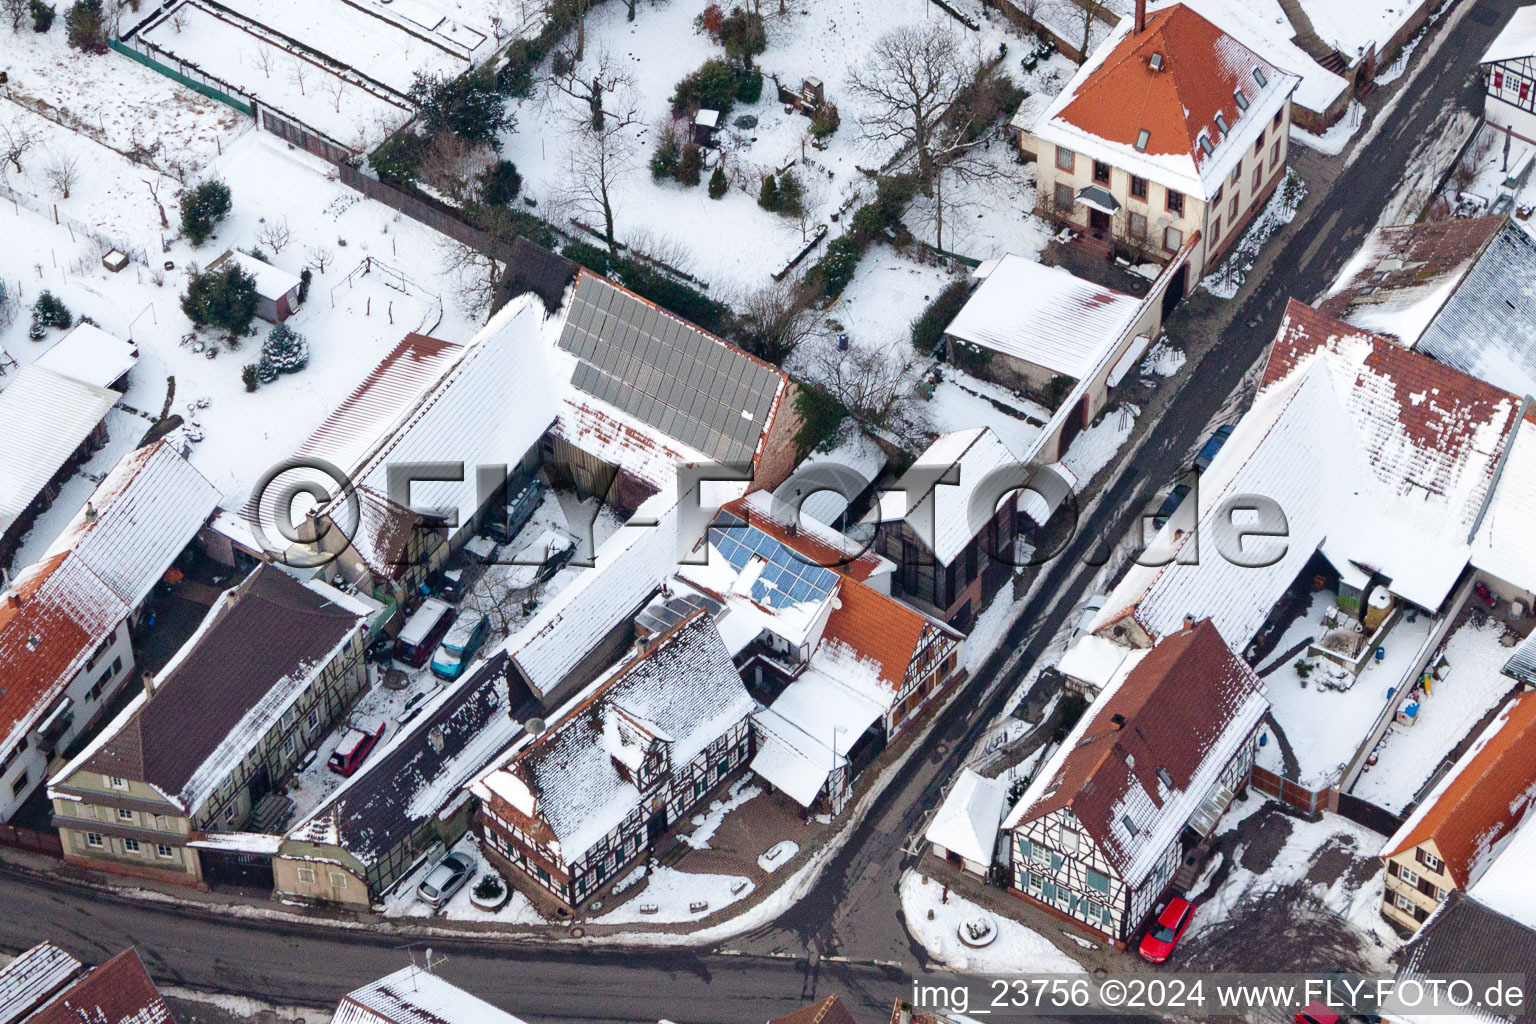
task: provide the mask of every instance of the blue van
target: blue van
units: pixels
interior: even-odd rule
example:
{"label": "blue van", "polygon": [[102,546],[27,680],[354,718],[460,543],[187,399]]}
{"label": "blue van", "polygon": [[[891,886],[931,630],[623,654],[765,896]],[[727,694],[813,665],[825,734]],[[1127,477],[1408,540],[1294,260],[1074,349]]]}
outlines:
{"label": "blue van", "polygon": [[473,612],[467,612],[459,616],[438,647],[431,661],[430,667],[433,674],[445,680],[453,680],[459,677],[485,639],[489,628],[489,622],[483,615]]}

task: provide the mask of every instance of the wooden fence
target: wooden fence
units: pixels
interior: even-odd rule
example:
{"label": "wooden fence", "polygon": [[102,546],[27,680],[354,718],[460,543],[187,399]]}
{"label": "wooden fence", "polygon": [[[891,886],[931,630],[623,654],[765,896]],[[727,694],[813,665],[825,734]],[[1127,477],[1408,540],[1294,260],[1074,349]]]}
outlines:
{"label": "wooden fence", "polygon": [[41,832],[9,825],[0,825],[0,845],[22,849],[62,858],[63,854],[63,844],[56,832]]}

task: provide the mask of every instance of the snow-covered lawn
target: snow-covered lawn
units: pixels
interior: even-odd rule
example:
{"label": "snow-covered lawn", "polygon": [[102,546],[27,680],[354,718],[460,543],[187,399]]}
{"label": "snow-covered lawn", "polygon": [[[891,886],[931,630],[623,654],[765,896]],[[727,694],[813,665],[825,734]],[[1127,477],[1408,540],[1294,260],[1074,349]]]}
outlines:
{"label": "snow-covered lawn", "polygon": [[[1297,758],[1301,785],[1314,789],[1336,781],[1342,768],[1354,757],[1388,700],[1388,693],[1403,683],[1403,677],[1430,634],[1435,621],[1421,615],[1411,622],[1402,617],[1381,644],[1386,654],[1381,661],[1371,660],[1348,690],[1341,691],[1321,686],[1323,677],[1344,671],[1322,659],[1304,681],[1295,664],[1305,655],[1292,655],[1265,677],[1273,714]],[[1307,612],[1294,621],[1277,644],[1271,662],[1303,639],[1323,636],[1322,612],[1337,600],[1332,591],[1316,591]],[[1259,751],[1259,764],[1278,774],[1284,769],[1278,744],[1271,738]]]}
{"label": "snow-covered lawn", "polygon": [[763,792],[761,787],[749,784],[745,778],[732,784],[725,800],[712,800],[706,812],[692,817],[691,822],[695,827],[695,831],[689,834],[678,834],[681,840],[694,849],[710,849],[709,842],[728,814]]}
{"label": "snow-covered lawn", "polygon": [[[932,957],[957,970],[994,973],[1084,973],[1081,966],[1042,935],[1000,913],[992,913],[950,891],[945,903],[942,884],[909,869],[902,877],[900,889],[906,926]],[[981,915],[989,916],[997,926],[997,937],[991,944],[975,950],[960,941],[959,928]]]}
{"label": "snow-covered lawn", "polygon": [[[0,322],[0,345],[21,364],[32,362],[63,335],[52,330],[41,343],[27,340],[28,308],[44,287],[55,292],[76,316],[90,315],[104,330],[135,342],[141,354],[122,404],[133,412],[111,422],[113,446],[137,441],[166,404],[168,379],[175,378],[171,411],[193,418],[204,439],[191,445],[191,461],[236,505],[266,468],[292,452],[337,404],[405,334],[416,330],[458,343],[469,340],[484,313],[461,306],[458,279],[442,270],[448,239],[354,192],[328,176],[329,166],[264,132],[249,132],[228,144],[212,170],[230,186],[234,208],[211,241],[195,251],[180,239],[163,256],[174,268],[161,270],[159,214],[128,190],[116,226],[151,252],[152,267],[135,263],[116,275],[102,268],[96,244],[24,206],[0,201],[0,277],[18,300],[11,323]],[[192,327],[178,307],[190,264],[206,265],[229,247],[266,249],[273,265],[297,275],[322,249],[330,253],[327,270],[315,274],[308,301],[288,323],[311,342],[309,367],[248,394],[240,380],[240,366],[256,357],[261,336],[244,338],[240,352],[220,351],[217,360],[178,343]],[[121,178],[139,181],[109,153],[98,150],[69,203],[87,214],[120,195]],[[90,489],[71,482],[58,503],[57,529],[76,511]],[[274,252],[260,236],[268,225],[287,226],[292,240]],[[53,538],[39,527],[27,541],[39,551]],[[96,475],[111,467],[97,458],[88,469]],[[207,397],[207,407],[191,411],[188,404]],[[257,320],[260,335],[271,326]],[[370,273],[359,272],[371,256]]]}
{"label": "snow-covered lawn", "polygon": [[[197,173],[239,134],[250,129],[249,118],[118,54],[84,55],[67,47],[62,11],[49,33],[36,34],[27,26],[17,34],[6,30],[0,52],[0,69],[8,75],[7,97],[18,105],[46,110],[52,117],[120,152],[140,151],[151,164],[167,171],[174,163],[184,166],[188,175]],[[8,121],[15,111],[13,104],[0,101],[0,121]],[[130,176],[127,183],[140,188],[137,178]]]}
{"label": "snow-covered lawn", "polygon": [[[143,40],[176,57],[205,68],[233,88],[301,121],[346,145],[362,150],[378,143],[413,113],[404,100],[365,88],[322,65],[291,55],[279,40],[262,33],[258,27],[238,25],[196,4],[186,3],[171,19],[163,20],[141,34]],[[395,73],[380,79],[401,92],[409,90],[411,70],[401,61]],[[342,60],[365,57],[365,53],[332,44],[325,48]],[[346,4],[307,4],[312,11],[343,12],[351,10]],[[466,62],[443,61],[443,70],[452,76],[467,66]],[[335,33],[338,43],[367,37],[355,31]],[[447,58],[445,53],[418,41],[422,53]],[[268,24],[285,27],[285,22],[268,17]],[[437,70],[429,62],[422,70]],[[402,41],[411,38],[399,32]]]}
{"label": "snow-covered lawn", "polygon": [[1080,490],[1086,487],[1096,473],[1110,462],[1132,433],[1140,408],[1133,404],[1125,403],[1105,413],[1094,423],[1081,431],[1068,448],[1062,459],[1063,464],[1077,477]]}
{"label": "snow-covered lawn", "polygon": [[[1003,19],[988,20],[980,33],[970,33],[922,0],[801,0],[782,18],[767,5],[769,48],[757,59],[766,79],[759,102],[735,104],[716,136],[732,188],[722,200],[711,200],[703,187],[653,181],[647,165],[661,127],[671,119],[670,98],[677,82],[708,59],[723,57],[723,50],[694,25],[707,0],[672,0],[664,4],[640,3],[635,21],[628,21],[624,4],[596,5],[587,17],[585,61],[593,68],[606,57],[632,77],[640,123],[629,134],[636,152],[614,190],[615,228],[620,240],[664,246],[669,261],[710,284],[712,297],[760,288],[806,244],[801,222],[760,209],[755,202],[761,175],[792,165],[807,190],[808,224],[824,223],[841,232],[828,216],[856,195],[873,195],[872,181],[858,169],[878,169],[897,151],[894,143],[866,144],[858,123],[867,108],[848,83],[882,33],[902,25],[944,17],[968,52],[974,46],[990,57],[1003,41],[1019,42]],[[547,97],[541,85],[532,98],[512,102],[518,129],[503,138],[503,153],[523,174],[525,192],[535,197],[546,215],[573,215],[592,227],[602,226],[589,210],[578,213],[559,199],[571,179],[572,119],[586,109],[580,101],[557,92]],[[775,80],[796,89],[807,75],[822,79],[827,100],[837,105],[842,123],[823,151],[808,145],[809,118],[786,110],[777,100]],[[746,115],[757,124],[739,128],[733,122]],[[1007,224],[1009,238],[1021,228]],[[609,108],[629,105],[612,99]]]}
{"label": "snow-covered lawn", "polygon": [[[648,871],[644,890],[620,907],[593,920],[597,924],[674,923],[699,920],[750,895],[755,886],[749,880],[737,876],[685,873],[671,867],[659,866]],[[691,909],[693,904],[706,904],[700,909]],[[654,913],[645,911],[654,907]]]}
{"label": "snow-covered lawn", "polygon": [[[986,169],[985,177],[963,178],[947,174],[942,196],[916,197],[904,221],[917,238],[946,251],[983,261],[1012,253],[1036,261],[1055,232],[1054,227],[1034,214],[1036,181],[1034,167],[1020,163],[1018,147],[1006,135],[989,141],[979,163]],[[1051,59],[1070,66],[1059,54]],[[942,211],[943,238],[938,237]]]}
{"label": "snow-covered lawn", "polygon": [[1516,684],[1499,671],[1511,652],[1499,643],[1504,630],[1499,622],[1489,619],[1481,627],[1470,622],[1463,624],[1448,640],[1443,654],[1450,666],[1445,679],[1432,683],[1432,692],[1421,697],[1417,721],[1413,726],[1392,725],[1377,747],[1378,763],[1366,767],[1351,793],[1400,814],[1439,765],[1484,716],[1499,705]]}
{"label": "snow-covered lawn", "polygon": [[1022,457],[1031,450],[1045,420],[1039,416],[1046,411],[1037,404],[997,386],[975,379],[948,365],[943,367],[944,380],[936,386],[932,397],[925,407],[935,429],[943,433],[983,426],[990,427],[1016,457]]}

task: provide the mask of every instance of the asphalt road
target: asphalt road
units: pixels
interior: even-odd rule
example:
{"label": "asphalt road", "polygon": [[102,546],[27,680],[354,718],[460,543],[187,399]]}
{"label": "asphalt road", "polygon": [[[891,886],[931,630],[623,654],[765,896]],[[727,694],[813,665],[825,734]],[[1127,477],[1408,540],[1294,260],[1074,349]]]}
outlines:
{"label": "asphalt road", "polygon": [[[952,701],[899,778],[893,781],[806,897],[774,924],[716,951],[649,949],[610,952],[471,939],[434,942],[440,973],[493,1003],[534,1021],[671,1021],[706,1024],[765,1021],[832,991],[843,995],[861,1020],[882,1020],[896,997],[910,997],[913,976],[952,982],[952,972],[933,969],[901,924],[896,884],[908,860],[902,845],[975,739],[1003,709],[1015,678],[996,678],[1005,654],[1023,649],[1014,677],[1033,662],[1081,596],[1092,573],[1083,568],[1108,538],[1123,537],[1154,493],[1177,473],[1188,451],[1271,339],[1289,297],[1311,298],[1320,292],[1371,229],[1420,147],[1430,143],[1455,108],[1478,110],[1482,99],[1474,77],[1478,58],[1517,0],[1475,0],[1449,35],[1421,44],[1412,77],[1372,99],[1376,116],[1309,198],[1295,224],[1271,243],[1273,258],[1256,269],[1252,291],[1234,307],[1201,295],[1185,304],[1168,325],[1171,336],[1230,323],[1205,357],[1189,366],[1188,378],[1133,458],[1114,475],[1102,500],[1062,556],[1045,569],[1042,587],[988,666]],[[0,947],[17,951],[47,937],[94,963],[134,944],[157,980],[198,990],[246,995],[285,1005],[333,1006],[342,993],[401,965],[407,956],[394,938],[128,900],[0,867]]]}

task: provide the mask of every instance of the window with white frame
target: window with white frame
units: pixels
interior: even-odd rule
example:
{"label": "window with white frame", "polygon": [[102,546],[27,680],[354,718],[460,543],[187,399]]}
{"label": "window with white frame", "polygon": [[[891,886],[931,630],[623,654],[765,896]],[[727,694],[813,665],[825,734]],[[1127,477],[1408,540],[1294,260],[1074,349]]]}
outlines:
{"label": "window with white frame", "polygon": [[129,838],[122,840],[124,851],[136,854],[140,852],[141,848],[140,842],[136,839]]}
{"label": "window with white frame", "polygon": [[125,790],[129,787],[127,780],[121,777],[113,776],[105,776],[106,780],[110,788]]}
{"label": "window with white frame", "polygon": [[347,875],[341,872],[331,871],[329,875],[330,884],[333,889],[343,889],[347,887]]}
{"label": "window with white frame", "polygon": [[119,821],[133,822],[135,816],[132,810],[124,808],[118,808],[116,814]]}
{"label": "window with white frame", "polygon": [[312,730],[318,728],[320,721],[320,715],[317,708],[312,708],[309,712],[307,718],[308,727]]}
{"label": "window with white frame", "polygon": [[86,843],[88,847],[95,849],[99,849],[103,847],[104,843],[102,835],[97,833],[86,833]]}
{"label": "window with white frame", "polygon": [[1062,146],[1056,146],[1056,168],[1070,172],[1075,172],[1075,152]]}
{"label": "window with white frame", "polygon": [[1435,855],[1431,854],[1426,851],[1423,856],[1423,862],[1425,867],[1429,870],[1439,873],[1443,871],[1443,861]]}
{"label": "window with white frame", "polygon": [[297,880],[301,883],[314,883],[316,877],[314,868],[301,866],[296,869]]}
{"label": "window with white frame", "polygon": [[1417,873],[1406,867],[1401,868],[1401,879],[1407,884],[1413,886],[1417,886],[1419,879]]}
{"label": "window with white frame", "polygon": [[161,843],[156,845],[156,856],[162,859],[169,859],[173,858],[174,854],[172,847],[166,844]]}
{"label": "window with white frame", "polygon": [[1079,847],[1079,838],[1078,834],[1075,830],[1068,828],[1062,828],[1060,836],[1060,845],[1062,850],[1069,854],[1077,854]]}

